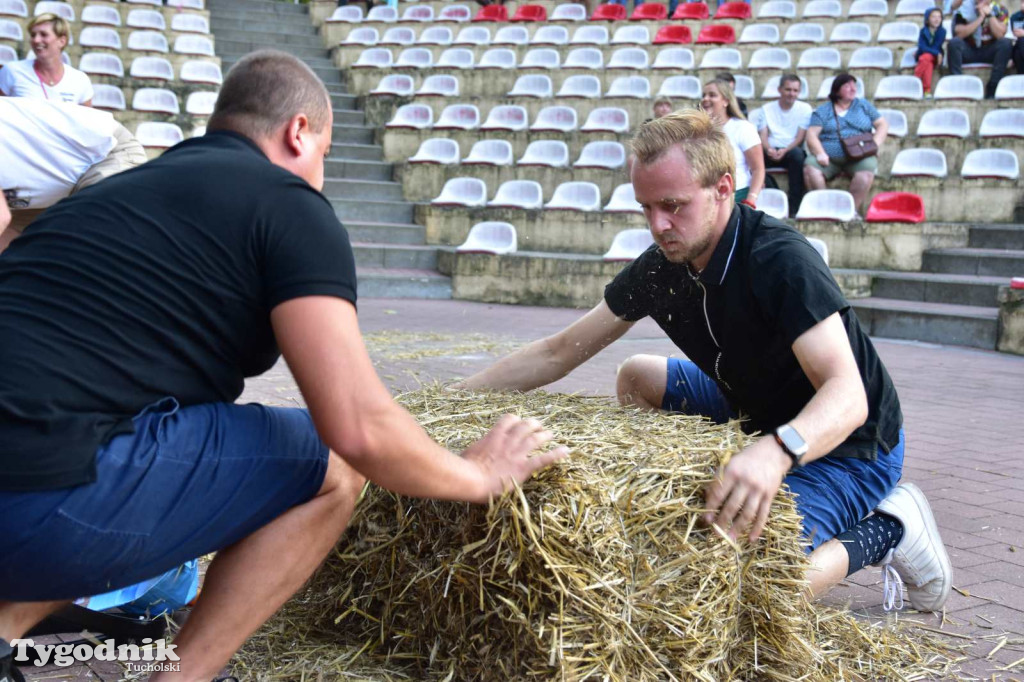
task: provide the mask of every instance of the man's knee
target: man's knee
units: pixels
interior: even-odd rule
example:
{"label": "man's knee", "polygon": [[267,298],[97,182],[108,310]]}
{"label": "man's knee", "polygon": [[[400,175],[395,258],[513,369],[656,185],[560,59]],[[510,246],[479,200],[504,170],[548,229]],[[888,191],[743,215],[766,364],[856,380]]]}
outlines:
{"label": "man's knee", "polygon": [[667,358],[653,355],[634,355],[627,359],[618,369],[616,381],[616,389],[619,402],[623,405],[638,405],[650,407],[660,407],[665,390],[667,375]]}
{"label": "man's knee", "polygon": [[323,483],[316,497],[329,496],[339,504],[347,504],[357,499],[366,482],[366,478],[349,465],[341,456],[330,450],[328,457],[328,464]]}
{"label": "man's knee", "polygon": [[783,159],[786,164],[797,167],[804,167],[806,155],[805,151],[799,147],[795,147],[786,154]]}
{"label": "man's knee", "polygon": [[1014,47],[1014,43],[1008,38],[1004,37],[999,39],[995,42],[995,57],[993,61],[994,64],[999,64],[1005,68],[1006,63],[1009,59]]}

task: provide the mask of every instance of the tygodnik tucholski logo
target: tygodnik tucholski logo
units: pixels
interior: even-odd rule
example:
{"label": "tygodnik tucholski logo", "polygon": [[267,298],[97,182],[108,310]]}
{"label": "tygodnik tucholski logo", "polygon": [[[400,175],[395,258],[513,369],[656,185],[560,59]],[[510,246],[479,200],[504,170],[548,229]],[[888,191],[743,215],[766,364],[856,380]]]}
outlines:
{"label": "tygodnik tucholski logo", "polygon": [[154,640],[145,637],[140,644],[117,644],[113,639],[97,645],[83,643],[73,644],[37,644],[31,639],[16,639],[10,642],[14,650],[13,658],[16,663],[43,666],[52,664],[61,667],[65,667],[94,660],[103,661],[116,661],[124,663],[128,670],[134,672],[180,672],[179,656],[174,652],[176,645],[168,645],[164,639]]}

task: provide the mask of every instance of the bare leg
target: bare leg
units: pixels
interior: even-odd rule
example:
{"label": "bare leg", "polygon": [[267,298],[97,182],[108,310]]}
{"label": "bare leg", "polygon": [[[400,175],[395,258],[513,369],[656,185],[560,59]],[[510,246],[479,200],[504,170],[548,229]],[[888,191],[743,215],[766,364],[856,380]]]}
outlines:
{"label": "bare leg", "polygon": [[45,618],[69,603],[68,601],[47,601],[45,602],[0,602],[0,638],[9,641],[23,637],[26,632]]}
{"label": "bare leg", "polygon": [[807,577],[810,583],[808,590],[810,598],[818,599],[846,577],[849,564],[849,556],[842,542],[836,539],[832,539],[819,546],[810,554],[811,568],[808,572]]}
{"label": "bare leg", "polygon": [[666,357],[650,355],[635,355],[627,359],[618,369],[616,385],[618,399],[621,405],[628,406],[633,405],[651,410],[660,409],[666,388],[668,361]]}
{"label": "bare leg", "polygon": [[863,215],[864,207],[868,193],[873,183],[874,173],[866,171],[861,171],[855,173],[851,181],[850,187],[850,191],[854,198],[856,210]]}
{"label": "bare leg", "polygon": [[819,170],[813,167],[804,165],[804,169],[805,183],[808,189],[813,190],[826,189],[826,181],[823,173]]}
{"label": "bare leg", "polygon": [[317,496],[303,505],[293,508],[253,534],[219,552],[209,567],[197,605],[175,640],[181,671],[176,673],[155,673],[150,680],[202,681],[209,682],[227,663],[244,641],[305,583],[336,543],[347,525],[365,480],[338,456],[331,453],[324,483]]}

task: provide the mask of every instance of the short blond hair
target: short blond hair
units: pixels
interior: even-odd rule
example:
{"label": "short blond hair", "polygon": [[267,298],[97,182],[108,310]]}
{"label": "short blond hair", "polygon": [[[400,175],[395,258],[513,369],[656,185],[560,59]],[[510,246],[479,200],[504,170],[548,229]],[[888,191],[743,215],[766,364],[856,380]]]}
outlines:
{"label": "short blond hair", "polygon": [[711,188],[727,173],[735,178],[735,159],[732,145],[721,126],[714,123],[708,114],[702,110],[693,108],[684,108],[642,124],[631,142],[631,149],[638,162],[646,165],[655,161],[676,144],[682,148],[701,188]]}
{"label": "short blond hair", "polygon": [[69,38],[70,34],[70,26],[67,20],[57,14],[51,13],[43,13],[33,18],[29,23],[27,28],[30,33],[36,27],[44,23],[53,22],[53,31],[56,36],[62,38]]}

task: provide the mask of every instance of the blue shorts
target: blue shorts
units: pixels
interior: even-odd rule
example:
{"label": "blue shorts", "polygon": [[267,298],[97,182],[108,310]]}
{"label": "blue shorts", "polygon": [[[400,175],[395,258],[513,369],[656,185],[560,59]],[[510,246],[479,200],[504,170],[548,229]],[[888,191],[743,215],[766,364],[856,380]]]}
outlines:
{"label": "blue shorts", "polygon": [[[904,434],[901,428],[898,445],[887,453],[880,447],[875,461],[844,457],[823,457],[793,471],[783,481],[796,496],[797,510],[803,521],[803,533],[811,550],[851,528],[864,518],[893,490],[901,477],[904,454]],[[738,416],[713,380],[690,361],[669,358],[666,389],[662,404],[664,410],[708,417],[717,423],[723,423]]]}
{"label": "blue shorts", "polygon": [[133,419],[135,433],[118,435],[100,449],[96,455],[97,481],[77,487],[37,492],[0,492],[0,600],[21,601],[72,599],[101,593],[152,578],[184,562],[225,547],[249,535],[293,507],[311,499],[321,490],[327,467],[329,450],[321,441],[306,410],[255,405],[209,404],[180,408],[176,400],[168,398],[146,408]]}

